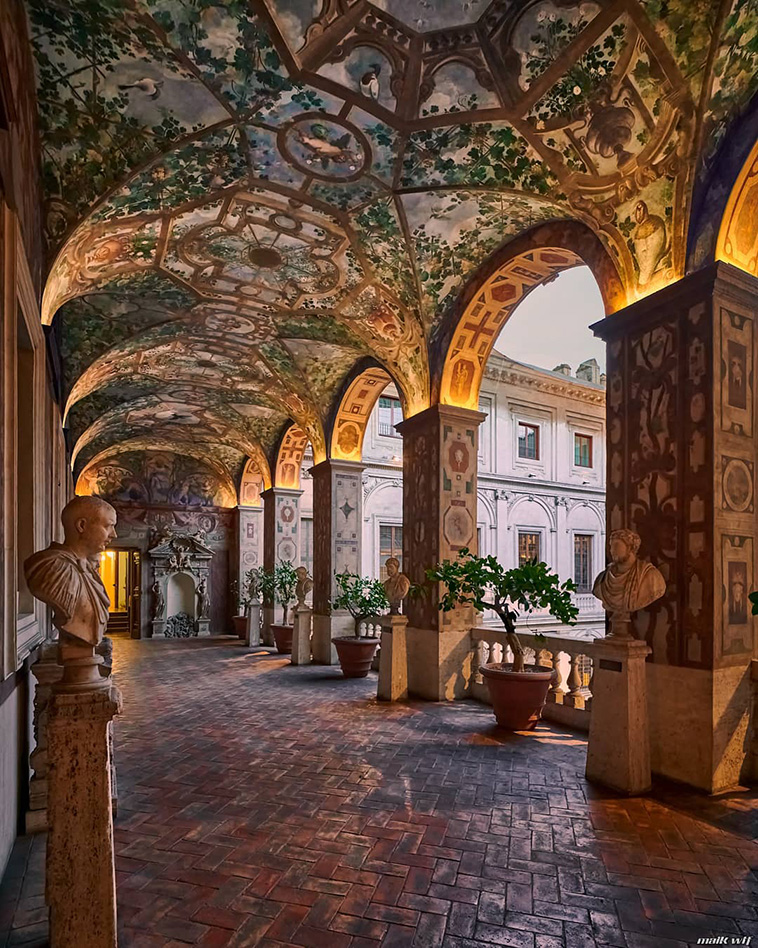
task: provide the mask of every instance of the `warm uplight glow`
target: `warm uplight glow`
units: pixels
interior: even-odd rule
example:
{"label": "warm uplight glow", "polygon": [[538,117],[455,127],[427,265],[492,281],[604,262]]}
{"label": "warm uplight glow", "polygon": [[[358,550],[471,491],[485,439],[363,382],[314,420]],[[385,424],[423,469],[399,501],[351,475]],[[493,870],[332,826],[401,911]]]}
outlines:
{"label": "warm uplight glow", "polygon": [[309,440],[307,435],[298,425],[292,425],[286,433],[280,447],[277,462],[275,476],[275,486],[279,488],[300,489],[300,476],[303,457]]}
{"label": "warm uplight glow", "polygon": [[743,167],[730,195],[722,221],[717,243],[716,254],[717,259],[731,264],[753,275],[758,275],[758,141]]}
{"label": "warm uplight glow", "polygon": [[365,371],[352,382],[344,396],[336,418],[332,435],[331,454],[332,459],[361,462],[362,457],[362,448],[367,424],[379,396],[391,380],[388,373],[378,368],[372,368]]}
{"label": "warm uplight glow", "polygon": [[526,252],[508,261],[483,285],[470,302],[458,323],[451,342],[443,373],[440,403],[477,410],[481,382],[486,364],[499,332],[517,305],[532,288],[558,272],[582,264],[582,260],[571,251],[548,247]]}

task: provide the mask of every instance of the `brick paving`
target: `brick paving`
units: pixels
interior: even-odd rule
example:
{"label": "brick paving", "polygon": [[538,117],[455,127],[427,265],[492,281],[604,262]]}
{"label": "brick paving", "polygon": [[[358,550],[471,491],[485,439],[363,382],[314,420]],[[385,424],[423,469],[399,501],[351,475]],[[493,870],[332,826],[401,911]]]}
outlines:
{"label": "brick paving", "polygon": [[115,641],[115,672],[126,702],[116,730],[119,801],[116,836],[120,948],[187,945],[322,948],[484,948],[495,945],[531,948],[614,946],[621,948],[672,948],[697,944],[698,938],[725,936],[724,945],[758,935],[758,848],[752,840],[758,821],[754,792],[713,800],[669,787],[656,788],[654,797],[626,800],[592,789],[582,777],[587,741],[571,732],[543,724],[530,736],[499,733],[489,710],[475,703],[382,705],[375,701],[376,678],[346,682],[334,668],[296,667],[268,651],[248,652],[237,641],[216,639],[185,642]]}

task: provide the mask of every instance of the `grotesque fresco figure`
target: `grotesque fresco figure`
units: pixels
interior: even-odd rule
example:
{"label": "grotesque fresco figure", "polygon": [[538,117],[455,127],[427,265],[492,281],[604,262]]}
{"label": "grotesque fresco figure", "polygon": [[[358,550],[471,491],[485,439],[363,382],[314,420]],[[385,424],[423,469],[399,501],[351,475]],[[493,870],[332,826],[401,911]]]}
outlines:
{"label": "grotesque fresco figure", "polygon": [[624,615],[646,607],[661,597],[665,592],[666,587],[664,577],[653,564],[639,560],[637,556],[641,542],[640,536],[631,530],[619,529],[611,532],[609,544],[612,563],[596,578],[593,588],[593,594],[602,602],[605,609],[610,613]]}
{"label": "grotesque fresco figure", "polygon": [[35,553],[25,561],[24,568],[27,585],[34,596],[54,608],[53,623],[59,631],[94,647],[101,641],[108,620],[109,598],[99,572],[99,554],[104,551],[116,536],[117,513],[110,504],[96,496],[76,497],[67,504],[61,515],[64,532],[64,544],[54,542],[46,549]]}

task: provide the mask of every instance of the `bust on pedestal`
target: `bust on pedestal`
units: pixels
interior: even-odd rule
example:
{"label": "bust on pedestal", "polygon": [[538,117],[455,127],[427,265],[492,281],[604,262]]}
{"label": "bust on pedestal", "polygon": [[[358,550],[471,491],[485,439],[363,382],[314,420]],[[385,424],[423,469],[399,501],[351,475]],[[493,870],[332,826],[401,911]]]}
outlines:
{"label": "bust on pedestal", "polygon": [[390,615],[382,617],[381,624],[382,629],[379,659],[379,676],[376,696],[380,700],[395,701],[408,699],[407,638],[407,617],[400,614],[402,602],[410,590],[410,581],[400,570],[400,564],[397,558],[391,557],[384,563],[388,574],[383,586],[390,606]]}
{"label": "bust on pedestal", "polygon": [[594,642],[592,652],[594,667],[592,709],[586,769],[587,778],[631,795],[648,792],[651,780],[645,661],[651,650],[647,644],[631,636],[631,613],[644,608],[663,596],[666,589],[664,577],[653,564],[637,559],[641,541],[639,535],[627,528],[612,531],[609,541],[611,564],[594,580],[593,593],[610,615],[610,633],[606,638]]}
{"label": "bust on pedestal", "polygon": [[293,646],[290,661],[294,665],[311,664],[311,636],[312,610],[307,606],[305,601],[307,596],[312,590],[314,585],[306,567],[301,566],[296,569],[297,582],[295,590],[296,602],[294,613]]}
{"label": "bust on pedestal", "polygon": [[121,697],[111,680],[100,675],[101,657],[95,654],[107,624],[109,599],[98,570],[98,556],[115,537],[116,513],[109,503],[95,497],[76,497],[65,506],[61,516],[65,536],[63,544],[55,543],[28,558],[23,566],[31,594],[53,608],[53,623],[59,631],[59,658],[64,670],[61,680],[53,685],[48,708],[48,817],[50,828],[47,846],[46,900],[50,908],[51,943],[58,948],[116,948],[116,911],[111,798],[111,780],[108,726],[121,707]]}

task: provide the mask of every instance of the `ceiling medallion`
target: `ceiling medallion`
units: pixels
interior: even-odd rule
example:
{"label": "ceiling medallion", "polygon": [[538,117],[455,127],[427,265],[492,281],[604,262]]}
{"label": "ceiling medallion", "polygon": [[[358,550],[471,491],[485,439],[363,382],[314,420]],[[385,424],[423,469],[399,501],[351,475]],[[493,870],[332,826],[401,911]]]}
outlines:
{"label": "ceiling medallion", "polygon": [[278,142],[280,150],[288,162],[307,175],[328,181],[352,181],[360,177],[371,163],[371,149],[367,139],[360,130],[335,116],[318,115],[314,118],[314,113],[306,113],[298,116],[280,130]]}
{"label": "ceiling medallion", "polygon": [[249,248],[248,253],[249,260],[256,268],[274,270],[282,266],[283,262],[282,255],[275,249],[271,247],[261,246],[254,246]]}

